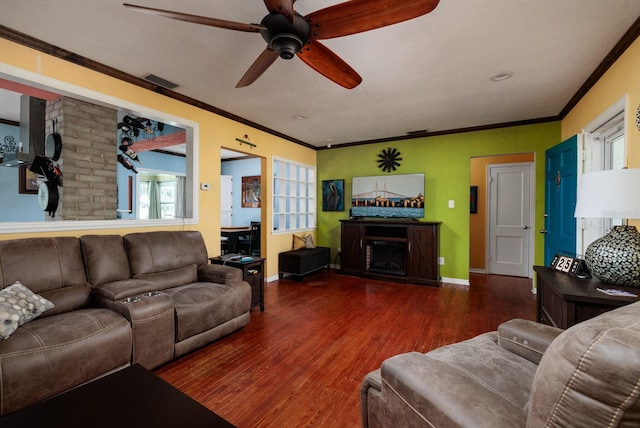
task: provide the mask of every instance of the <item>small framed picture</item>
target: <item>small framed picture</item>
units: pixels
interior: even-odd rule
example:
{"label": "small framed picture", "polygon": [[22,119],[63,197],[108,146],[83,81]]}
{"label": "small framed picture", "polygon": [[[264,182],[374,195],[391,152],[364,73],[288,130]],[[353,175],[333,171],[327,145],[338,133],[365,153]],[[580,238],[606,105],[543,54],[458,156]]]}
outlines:
{"label": "small framed picture", "polygon": [[241,206],[249,208],[259,208],[261,205],[261,176],[246,176],[242,178],[242,197]]}
{"label": "small framed picture", "polygon": [[27,165],[21,165],[18,170],[19,178],[19,194],[38,194],[38,188],[37,175],[31,171],[29,169]]}
{"label": "small framed picture", "polygon": [[478,186],[470,186],[470,213],[473,214],[477,214],[478,205]]}
{"label": "small framed picture", "polygon": [[322,195],[323,211],[344,211],[344,179],[339,179],[335,180],[322,180]]}

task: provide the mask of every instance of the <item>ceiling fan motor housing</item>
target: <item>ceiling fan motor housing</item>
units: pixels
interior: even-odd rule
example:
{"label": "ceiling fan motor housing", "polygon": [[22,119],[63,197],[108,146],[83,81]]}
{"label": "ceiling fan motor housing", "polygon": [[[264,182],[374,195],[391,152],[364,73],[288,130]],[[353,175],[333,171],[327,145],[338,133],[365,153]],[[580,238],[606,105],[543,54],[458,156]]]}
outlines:
{"label": "ceiling fan motor housing", "polygon": [[278,13],[272,13],[264,17],[261,24],[268,29],[260,31],[262,36],[272,50],[278,52],[279,56],[284,59],[292,59],[299,50],[310,41],[310,25],[303,16],[296,12],[293,23],[285,16]]}

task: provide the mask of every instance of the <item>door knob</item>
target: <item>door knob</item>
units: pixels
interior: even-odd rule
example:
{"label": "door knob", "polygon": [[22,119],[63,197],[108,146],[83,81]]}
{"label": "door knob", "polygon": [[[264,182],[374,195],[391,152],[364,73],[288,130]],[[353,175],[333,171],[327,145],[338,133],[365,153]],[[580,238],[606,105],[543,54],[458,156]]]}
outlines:
{"label": "door knob", "polygon": [[545,229],[544,229],[540,230],[541,235],[542,234],[545,234],[549,232]]}
{"label": "door knob", "polygon": [[530,227],[527,225],[521,227],[525,230],[528,230]]}

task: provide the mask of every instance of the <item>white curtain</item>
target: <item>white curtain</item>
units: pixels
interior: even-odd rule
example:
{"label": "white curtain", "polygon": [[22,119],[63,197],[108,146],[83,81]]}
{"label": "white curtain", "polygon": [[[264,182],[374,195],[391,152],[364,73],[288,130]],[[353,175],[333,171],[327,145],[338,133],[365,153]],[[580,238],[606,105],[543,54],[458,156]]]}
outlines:
{"label": "white curtain", "polygon": [[159,190],[159,182],[155,180],[151,180],[149,183],[149,219],[157,219],[161,218],[161,210]]}
{"label": "white curtain", "polygon": [[176,189],[175,212],[175,218],[184,218],[186,211],[186,199],[185,195],[186,189],[186,176],[176,176]]}

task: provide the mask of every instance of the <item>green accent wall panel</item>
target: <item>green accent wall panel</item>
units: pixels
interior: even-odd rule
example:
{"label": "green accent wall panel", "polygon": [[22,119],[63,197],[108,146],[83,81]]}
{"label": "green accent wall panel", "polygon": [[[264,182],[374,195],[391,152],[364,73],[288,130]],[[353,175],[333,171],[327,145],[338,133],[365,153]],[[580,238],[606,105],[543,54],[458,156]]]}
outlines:
{"label": "green accent wall panel", "polygon": [[[535,153],[536,164],[535,179],[536,184],[535,203],[535,230],[542,229],[544,206],[544,151],[560,142],[560,121],[539,124],[508,127],[446,135],[328,149],[318,151],[317,161],[318,183],[327,180],[344,179],[345,212],[322,212],[322,200],[318,201],[318,217],[317,244],[332,248],[332,263],[340,244],[340,219],[348,218],[351,204],[351,185],[353,176],[418,173],[425,173],[425,221],[442,221],[439,257],[445,257],[445,265],[440,268],[441,277],[465,280],[469,279],[469,241],[470,237],[469,214],[470,159],[474,157],[522,153]],[[382,149],[394,148],[401,152],[402,161],[396,171],[386,174],[378,167],[377,158]],[[535,264],[543,263],[543,236],[535,233]],[[448,200],[455,200],[455,208],[448,208]]]}

